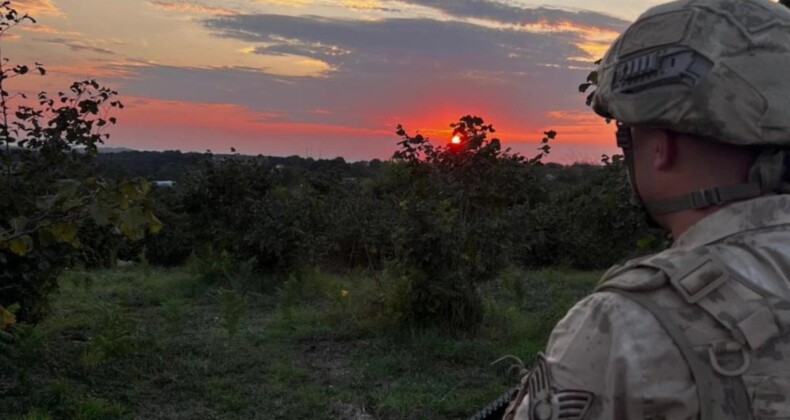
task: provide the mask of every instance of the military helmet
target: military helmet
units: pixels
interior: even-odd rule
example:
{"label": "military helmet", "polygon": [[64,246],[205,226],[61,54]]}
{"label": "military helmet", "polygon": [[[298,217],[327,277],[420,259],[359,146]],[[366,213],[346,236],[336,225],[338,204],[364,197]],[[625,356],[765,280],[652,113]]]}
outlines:
{"label": "military helmet", "polygon": [[630,125],[650,125],[679,132],[698,135],[737,145],[757,145],[790,146],[790,8],[768,0],[681,0],[650,8],[616,40],[600,63],[598,88],[593,98],[593,108],[600,115]]}

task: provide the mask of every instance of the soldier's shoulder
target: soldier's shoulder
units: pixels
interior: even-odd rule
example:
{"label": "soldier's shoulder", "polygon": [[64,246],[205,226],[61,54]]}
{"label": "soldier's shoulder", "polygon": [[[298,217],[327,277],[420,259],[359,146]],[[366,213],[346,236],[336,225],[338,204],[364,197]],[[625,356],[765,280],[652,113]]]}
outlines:
{"label": "soldier's shoulder", "polygon": [[[547,348],[547,353],[551,360],[571,368],[581,362],[599,361],[602,367],[608,366],[608,361],[615,359],[627,360],[635,366],[643,359],[655,356],[647,354],[649,343],[666,340],[666,334],[652,313],[633,300],[625,296],[611,291],[603,290],[590,295],[575,304],[557,324],[551,334]],[[637,341],[644,344],[643,351],[633,355],[631,344]]]}
{"label": "soldier's shoulder", "polygon": [[666,285],[671,275],[675,274],[696,263],[713,257],[710,249],[706,246],[692,249],[676,249],[672,248],[653,254],[634,259],[612,267],[604,274],[598,284],[596,290],[617,289],[635,292],[644,292],[659,289]]}

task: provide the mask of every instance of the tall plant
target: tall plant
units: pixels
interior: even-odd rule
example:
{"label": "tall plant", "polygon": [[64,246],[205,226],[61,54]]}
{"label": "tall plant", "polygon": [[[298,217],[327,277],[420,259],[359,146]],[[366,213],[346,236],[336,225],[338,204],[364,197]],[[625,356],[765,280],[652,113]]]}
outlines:
{"label": "tall plant", "polygon": [[395,301],[396,311],[408,324],[438,324],[456,329],[472,329],[482,318],[482,307],[475,288],[478,283],[491,278],[510,261],[513,218],[505,215],[525,214],[534,203],[543,199],[545,195],[535,178],[533,169],[549,151],[549,140],[555,137],[556,132],[546,132],[538,155],[529,159],[502,148],[500,141],[492,136],[494,128],[480,117],[466,116],[451,125],[455,141],[451,144],[435,146],[422,135],[409,136],[401,126],[396,133],[403,138],[394,159],[404,165],[398,223],[393,235],[400,287]]}
{"label": "tall plant", "polygon": [[[117,93],[93,80],[78,81],[53,97],[43,91],[34,96],[23,91],[11,92],[14,79],[34,73],[45,75],[46,69],[38,62],[33,66],[14,64],[0,53],[0,312],[5,325],[14,322],[9,308],[15,308],[16,316],[28,322],[36,322],[48,312],[48,295],[56,289],[58,275],[76,259],[82,244],[80,240],[85,224],[91,223],[131,239],[141,239],[147,229],[157,231],[161,225],[151,210],[151,203],[147,196],[149,188],[147,182],[124,181],[112,185],[94,174],[89,163],[98,152],[98,146],[111,136],[105,130],[117,122],[111,111],[123,108]],[[33,18],[12,8],[10,0],[0,4],[0,46],[5,35],[19,25],[36,23]]]}

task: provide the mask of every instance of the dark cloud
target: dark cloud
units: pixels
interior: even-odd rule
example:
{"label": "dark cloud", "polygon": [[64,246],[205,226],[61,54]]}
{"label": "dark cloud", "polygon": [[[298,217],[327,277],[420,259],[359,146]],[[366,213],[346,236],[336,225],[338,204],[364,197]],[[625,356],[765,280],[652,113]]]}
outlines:
{"label": "dark cloud", "polygon": [[[574,68],[580,64],[567,58],[586,54],[576,45],[584,40],[579,32],[535,33],[509,28],[502,29],[462,22],[425,19],[389,19],[373,21],[357,21],[309,16],[286,16],[263,14],[230,16],[207,20],[203,23],[219,36],[237,39],[256,45],[259,54],[307,57],[327,62],[334,69],[320,76],[303,77],[266,74],[264,69],[224,68],[189,68],[153,65],[128,68],[137,76],[120,80],[121,91],[130,95],[206,103],[235,103],[265,115],[277,115],[276,121],[344,126],[372,130],[392,130],[398,122],[414,130],[416,119],[425,123],[429,115],[440,119],[438,127],[434,118],[431,128],[440,128],[463,114],[480,114],[494,123],[510,121],[512,131],[536,134],[509,140],[532,140],[540,134],[547,110],[584,110],[583,99],[576,89],[589,70]],[[392,151],[394,138],[385,137],[383,147]]]}
{"label": "dark cloud", "polygon": [[80,52],[92,52],[105,55],[115,55],[116,53],[108,49],[103,48],[85,44],[84,42],[62,38],[50,38],[48,39],[35,39],[38,41],[52,44],[61,45],[69,48],[73,51]]}
{"label": "dark cloud", "polygon": [[579,33],[543,34],[484,27],[468,23],[439,21],[428,19],[390,19],[378,21],[355,21],[312,17],[269,15],[243,15],[209,20],[205,24],[219,35],[262,44],[256,51],[261,54],[281,55],[285,54],[306,56],[324,61],[341,71],[362,72],[401,72],[405,66],[412,73],[473,70],[506,71],[525,71],[539,64],[565,65],[567,56],[582,56],[586,54],[575,45],[581,39]]}
{"label": "dark cloud", "polygon": [[501,23],[522,25],[542,23],[555,24],[566,22],[573,22],[577,24],[609,30],[622,31],[627,26],[628,22],[618,18],[600,13],[589,11],[570,11],[543,7],[535,8],[525,8],[487,0],[399,0],[404,2],[429,7],[443,12],[451,16],[463,18],[477,18]]}

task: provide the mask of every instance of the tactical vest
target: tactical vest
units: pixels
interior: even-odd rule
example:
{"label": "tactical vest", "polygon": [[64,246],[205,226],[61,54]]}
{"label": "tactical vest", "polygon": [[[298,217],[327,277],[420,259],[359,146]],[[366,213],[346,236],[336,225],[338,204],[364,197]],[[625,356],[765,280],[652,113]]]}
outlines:
{"label": "tactical vest", "polygon": [[[790,419],[790,302],[762,289],[727,267],[717,254],[714,245],[690,251],[669,250],[660,254],[632,261],[623,266],[613,268],[604,276],[597,290],[616,293],[635,301],[655,317],[675,343],[689,367],[697,387],[701,420],[770,420]],[[628,270],[628,276],[620,276]]]}

